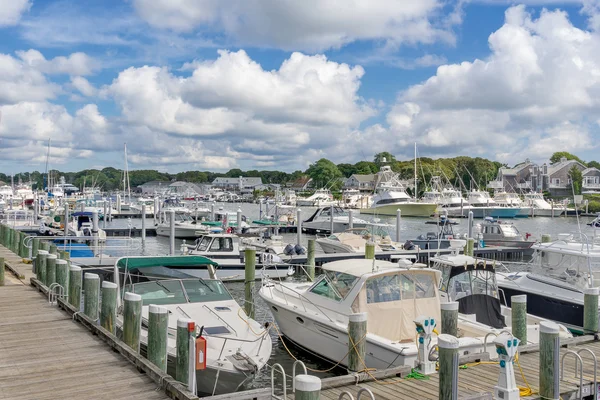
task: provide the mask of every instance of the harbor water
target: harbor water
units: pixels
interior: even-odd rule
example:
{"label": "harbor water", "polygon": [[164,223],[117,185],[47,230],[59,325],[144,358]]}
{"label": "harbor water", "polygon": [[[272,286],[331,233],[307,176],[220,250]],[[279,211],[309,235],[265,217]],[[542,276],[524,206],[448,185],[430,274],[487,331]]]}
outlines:
{"label": "harbor water", "polygon": [[[529,232],[531,240],[540,240],[542,234],[549,234],[554,238],[560,233],[580,232],[591,235],[594,231],[587,225],[594,217],[579,217],[579,222],[576,217],[558,217],[552,218],[537,217],[509,220],[524,235]],[[275,329],[270,330],[273,343],[273,350],[268,365],[281,364],[289,376],[295,359],[288,353],[288,349],[293,356],[305,362],[307,366],[313,370],[328,370],[333,366],[330,362],[322,360],[318,356],[297,348],[290,343],[286,341],[287,348],[282,344]],[[393,240],[401,242],[414,238],[429,231],[435,231],[436,226],[425,224],[428,218],[416,218],[406,217],[401,220],[401,237],[396,239],[396,218],[385,216],[360,215],[357,209],[354,213],[355,218],[361,219],[382,224],[389,224],[389,233]],[[115,255],[166,255],[169,251],[169,237],[147,237],[146,243],[137,250],[131,250],[129,254],[111,254]],[[223,204],[224,209],[235,212],[239,207],[247,218],[248,222],[259,218],[259,207],[255,204]],[[255,298],[256,308],[256,320],[261,323],[271,322],[273,319],[267,306],[257,294]],[[271,371],[267,367],[251,382],[245,388],[270,387]],[[111,222],[107,222],[107,227],[126,228],[124,227],[141,228],[141,219],[115,219]],[[226,285],[239,304],[244,304],[244,287],[242,282],[231,282]],[[467,219],[457,219],[454,228],[455,234],[461,235],[467,232]],[[312,371],[309,373],[322,377],[346,373],[345,369],[338,368],[324,373]],[[296,234],[282,234],[285,243],[296,243]],[[310,217],[315,210],[310,208],[302,208],[302,215],[303,219]],[[307,246],[307,240],[313,236],[302,234],[302,245]],[[176,254],[180,254],[180,247],[183,240],[176,239]],[[152,218],[146,218],[146,226],[151,227],[153,223]],[[256,282],[256,292],[260,288],[260,283]],[[482,220],[474,220],[475,225]],[[321,251],[318,245],[316,251]]]}

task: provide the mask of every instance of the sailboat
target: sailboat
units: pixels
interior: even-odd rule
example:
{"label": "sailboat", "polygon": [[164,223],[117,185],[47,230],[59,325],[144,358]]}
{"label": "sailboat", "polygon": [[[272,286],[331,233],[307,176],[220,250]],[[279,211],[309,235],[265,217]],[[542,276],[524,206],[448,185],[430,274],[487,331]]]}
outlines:
{"label": "sailboat", "polygon": [[129,211],[131,207],[131,190],[130,185],[128,168],[127,151],[127,145],[125,142],[124,146],[124,150],[125,164],[123,175],[123,200],[120,204],[121,208],[121,211]]}

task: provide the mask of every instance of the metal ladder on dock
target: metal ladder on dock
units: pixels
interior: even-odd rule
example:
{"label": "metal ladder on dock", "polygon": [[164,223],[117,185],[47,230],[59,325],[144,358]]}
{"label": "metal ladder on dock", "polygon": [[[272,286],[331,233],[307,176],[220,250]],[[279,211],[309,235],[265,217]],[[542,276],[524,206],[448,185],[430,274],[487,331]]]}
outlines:
{"label": "metal ladder on dock", "polygon": [[[584,391],[583,382],[583,360],[581,354],[584,353],[589,353],[593,361],[594,371],[594,376],[592,386],[594,400],[597,400],[598,389],[597,386],[598,381],[597,378],[597,357],[589,348],[583,348],[576,352],[572,350],[567,350],[561,358],[560,371],[560,380],[564,381],[564,362],[566,357],[572,354],[575,359],[575,379],[579,378],[579,399],[581,400],[585,397],[592,395],[592,393],[589,393],[587,387]],[[581,373],[578,372],[580,368]]]}

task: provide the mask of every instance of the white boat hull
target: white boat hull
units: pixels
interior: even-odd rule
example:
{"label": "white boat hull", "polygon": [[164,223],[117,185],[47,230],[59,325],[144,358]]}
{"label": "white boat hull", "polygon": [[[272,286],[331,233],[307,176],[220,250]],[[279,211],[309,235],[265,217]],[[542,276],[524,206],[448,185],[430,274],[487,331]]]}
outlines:
{"label": "white boat hull", "polygon": [[364,208],[360,210],[360,214],[372,214],[396,216],[397,214],[397,210],[400,209],[402,216],[429,217],[436,213],[437,204],[433,203],[401,203],[397,204],[393,204],[369,208]]}
{"label": "white boat hull", "polygon": [[[261,267],[256,268],[255,275],[255,280],[261,280],[266,277],[277,278],[285,278],[294,272],[293,267],[282,265],[276,266],[264,269]],[[243,266],[235,267],[231,267],[221,264],[221,260],[214,260],[223,266],[223,268],[216,268],[216,274],[217,278],[223,281],[243,281],[245,278],[245,270]],[[205,268],[197,268],[195,269],[175,269],[175,271],[195,277],[204,279],[208,279],[210,278],[208,270]]]}
{"label": "white boat hull", "polygon": [[[331,232],[331,221],[321,220],[319,221],[303,222],[302,226],[303,230],[317,232]],[[334,220],[333,225],[334,233],[339,232],[343,232],[350,229],[349,221],[338,221]],[[353,222],[353,228],[366,228],[369,224],[365,222]]]}
{"label": "white boat hull", "polygon": [[[197,238],[196,231],[200,230],[200,226],[195,225],[192,227],[187,227],[175,226],[175,238],[193,239]],[[170,226],[164,226],[158,225],[156,228],[156,235],[161,236],[170,237]]]}

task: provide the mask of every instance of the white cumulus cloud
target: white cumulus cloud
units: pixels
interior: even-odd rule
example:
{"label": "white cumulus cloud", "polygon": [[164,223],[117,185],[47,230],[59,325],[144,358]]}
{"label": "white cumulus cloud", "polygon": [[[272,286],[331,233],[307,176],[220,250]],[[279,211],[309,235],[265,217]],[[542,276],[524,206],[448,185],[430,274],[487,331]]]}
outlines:
{"label": "white cumulus cloud", "polygon": [[16,25],[20,20],[22,15],[29,10],[32,4],[30,0],[6,0],[0,2],[0,26],[7,26]]}

